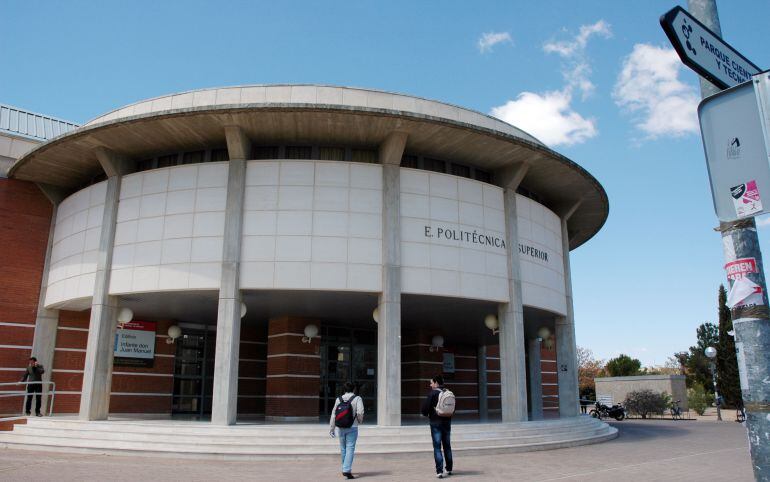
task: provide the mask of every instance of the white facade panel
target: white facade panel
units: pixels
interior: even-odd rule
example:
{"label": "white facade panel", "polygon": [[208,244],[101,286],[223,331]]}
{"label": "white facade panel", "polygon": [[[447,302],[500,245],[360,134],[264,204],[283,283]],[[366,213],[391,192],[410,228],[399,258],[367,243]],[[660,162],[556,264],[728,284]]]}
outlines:
{"label": "white facade panel", "polygon": [[97,253],[106,193],[106,182],[102,182],[86,188],[70,196],[61,202],[58,209],[53,238],[48,284],[46,292],[45,305],[49,306],[73,299],[91,297],[94,289]]}
{"label": "white facade panel", "polygon": [[330,161],[283,161],[249,161],[247,165],[242,252],[241,289],[299,289],[375,291],[381,290],[382,166]]}
{"label": "white facade panel", "polygon": [[[504,302],[508,301],[508,276],[503,189],[489,184],[445,174],[401,168],[401,223],[402,289],[403,293],[462,297]],[[561,240],[558,217],[546,208],[523,196],[517,196],[520,246],[516,248],[522,262],[523,301],[525,305],[543,308],[561,314],[566,312],[564,289],[563,267],[560,250]]]}

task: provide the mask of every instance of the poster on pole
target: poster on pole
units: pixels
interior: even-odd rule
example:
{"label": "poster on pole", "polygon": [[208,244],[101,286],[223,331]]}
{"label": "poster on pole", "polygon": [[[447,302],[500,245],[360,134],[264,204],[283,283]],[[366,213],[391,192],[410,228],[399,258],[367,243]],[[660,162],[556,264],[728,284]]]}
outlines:
{"label": "poster on pole", "polygon": [[116,332],[114,348],[114,366],[124,366],[150,368],[153,366],[156,335],[156,323],[144,321],[132,321],[124,324],[122,328],[118,328]]}
{"label": "poster on pole", "polygon": [[698,108],[701,131],[711,185],[714,207],[719,221],[728,222],[748,218],[768,212],[766,207],[770,205],[770,166],[760,114],[759,98],[753,82],[749,81],[738,86],[721,92],[702,101]]}

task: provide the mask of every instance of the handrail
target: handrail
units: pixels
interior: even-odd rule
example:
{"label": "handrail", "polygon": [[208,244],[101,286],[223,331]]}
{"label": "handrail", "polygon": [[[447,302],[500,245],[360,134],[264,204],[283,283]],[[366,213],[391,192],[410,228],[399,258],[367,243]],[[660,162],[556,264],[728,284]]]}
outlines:
{"label": "handrail", "polygon": [[[43,385],[50,385],[49,392],[51,399],[48,408],[48,416],[52,416],[55,397],[56,385],[54,381],[32,381],[30,382],[6,382],[0,383],[0,387],[5,386],[13,386],[22,385],[26,386],[38,384]],[[30,394],[26,391],[12,392],[0,392],[0,397],[22,396],[26,396]]]}

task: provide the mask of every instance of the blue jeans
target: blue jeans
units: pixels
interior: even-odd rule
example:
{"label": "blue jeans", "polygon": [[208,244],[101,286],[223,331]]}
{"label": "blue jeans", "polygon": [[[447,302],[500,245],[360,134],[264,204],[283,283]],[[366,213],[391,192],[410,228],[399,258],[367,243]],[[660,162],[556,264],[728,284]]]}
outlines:
{"label": "blue jeans", "polygon": [[[446,471],[452,471],[453,465],[450,437],[451,433],[451,425],[447,423],[430,424],[432,441],[433,443],[436,473],[442,473],[444,469],[444,460],[446,459]],[[442,444],[443,446],[443,458],[442,455]]]}
{"label": "blue jeans", "polygon": [[354,457],[355,447],[358,435],[358,427],[344,428],[338,428],[338,435],[341,453],[342,471],[344,473],[350,473],[352,469],[352,465]]}

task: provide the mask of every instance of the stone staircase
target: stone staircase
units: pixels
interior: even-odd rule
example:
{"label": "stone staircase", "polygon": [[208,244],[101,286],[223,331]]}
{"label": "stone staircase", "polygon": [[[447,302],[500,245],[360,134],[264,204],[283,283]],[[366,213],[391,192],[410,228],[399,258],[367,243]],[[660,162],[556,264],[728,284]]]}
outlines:
{"label": "stone staircase", "polygon": [[[156,420],[137,421],[119,420],[87,422],[75,419],[54,417],[50,418],[30,418],[27,424],[15,426],[13,431],[0,433],[0,448],[121,455],[238,459],[255,459],[308,458],[339,454],[338,442],[329,437],[327,426],[320,424],[287,424],[283,425],[243,424],[225,427],[203,422]],[[588,416],[566,419],[518,423],[457,423],[452,426],[452,447],[454,452],[475,453],[521,452],[562,448],[606,441],[617,437],[617,429]],[[387,427],[365,425],[360,427],[356,454],[433,453],[427,425]]]}

